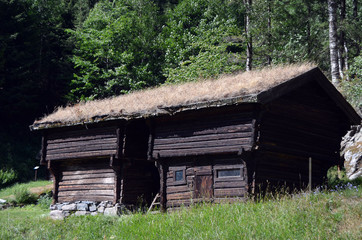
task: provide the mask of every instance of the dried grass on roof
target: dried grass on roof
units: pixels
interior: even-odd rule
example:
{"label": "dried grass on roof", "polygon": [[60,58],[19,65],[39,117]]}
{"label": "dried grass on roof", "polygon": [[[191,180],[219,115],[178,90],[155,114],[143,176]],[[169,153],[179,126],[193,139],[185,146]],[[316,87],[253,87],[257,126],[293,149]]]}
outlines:
{"label": "dried grass on roof", "polygon": [[175,85],[165,85],[155,88],[143,90],[111,98],[80,103],[73,106],[60,107],[53,113],[35,122],[35,124],[60,122],[63,123],[73,123],[87,121],[97,116],[121,116],[127,114],[133,114],[141,112],[151,112],[160,107],[169,107],[179,105],[184,105],[206,101],[221,100],[227,98],[236,97],[259,93],[283,82],[299,75],[315,67],[315,65],[307,63],[308,64],[298,64],[283,66],[276,66],[253,71],[230,75],[226,75],[216,79],[204,80],[196,82],[191,82]]}

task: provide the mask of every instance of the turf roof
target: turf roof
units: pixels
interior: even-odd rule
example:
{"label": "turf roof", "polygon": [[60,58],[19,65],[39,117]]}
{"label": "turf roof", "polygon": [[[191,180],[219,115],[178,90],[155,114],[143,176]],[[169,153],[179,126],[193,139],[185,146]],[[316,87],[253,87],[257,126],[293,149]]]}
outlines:
{"label": "turf roof", "polygon": [[281,66],[275,66],[253,71],[221,76],[216,79],[201,80],[196,82],[188,82],[180,84],[166,85],[134,92],[124,95],[104,99],[78,103],[72,106],[59,107],[51,114],[35,121],[31,128],[34,129],[40,129],[66,126],[117,119],[127,119],[152,116],[168,113],[169,109],[176,108],[180,111],[189,107],[197,108],[232,104],[236,102],[253,102],[258,94],[290,80],[314,68],[313,64],[306,63],[302,64],[297,64]]}

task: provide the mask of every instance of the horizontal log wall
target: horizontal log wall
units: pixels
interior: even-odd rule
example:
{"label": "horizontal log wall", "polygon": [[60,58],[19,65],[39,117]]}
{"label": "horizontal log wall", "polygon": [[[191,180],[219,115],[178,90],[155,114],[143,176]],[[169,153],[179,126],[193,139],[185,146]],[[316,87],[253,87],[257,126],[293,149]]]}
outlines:
{"label": "horizontal log wall", "polygon": [[338,154],[341,138],[348,129],[348,120],[343,118],[344,115],[321,89],[319,86],[314,83],[305,86],[287,95],[268,104],[265,111],[262,116],[260,124],[260,136],[259,143],[260,149],[255,156],[257,160],[257,182],[264,183],[267,181],[271,184],[286,184],[286,186],[304,188],[308,183],[309,156],[312,158],[313,182],[316,185],[322,183],[327,171],[329,167],[338,164],[339,160]]}
{"label": "horizontal log wall", "polygon": [[102,127],[104,128],[78,130],[57,132],[55,133],[49,132],[47,136],[46,156],[46,160],[54,160],[71,159],[93,157],[99,157],[108,156],[116,154],[117,150],[117,142],[116,127]]}
{"label": "horizontal log wall", "polygon": [[[177,207],[205,201],[212,201],[216,202],[233,201],[237,198],[242,199],[245,195],[247,188],[246,166],[245,165],[240,158],[231,157],[225,159],[221,159],[218,157],[212,156],[208,159],[189,161],[186,159],[182,160],[180,159],[175,163],[169,165],[166,176],[166,198],[167,200],[166,207]],[[195,178],[198,176],[212,176],[212,195],[210,199],[200,198],[196,197],[195,184]],[[239,178],[228,178],[218,179],[216,175],[216,170],[230,169],[234,169],[232,168],[242,169],[243,176]],[[174,171],[185,168],[186,181],[180,184],[176,183],[174,180]]]}
{"label": "horizontal log wall", "polygon": [[145,205],[145,204],[149,206],[155,196],[159,192],[160,186],[160,179],[158,171],[153,162],[147,161],[133,161],[131,164],[127,163],[123,165],[128,167],[125,167],[122,172],[122,179],[123,187],[121,195],[122,203],[127,204],[131,204],[137,206]]}
{"label": "horizontal log wall", "polygon": [[219,153],[227,154],[228,153],[236,153],[243,149],[250,150],[253,142],[253,114],[250,110],[245,112],[236,111],[233,113],[219,113],[215,112],[213,116],[207,116],[199,115],[191,119],[164,122],[161,124],[156,125],[154,133],[153,150],[152,155],[154,158],[163,157],[188,156],[195,155],[201,155]]}
{"label": "horizontal log wall", "polygon": [[113,201],[115,193],[115,174],[109,165],[109,159],[98,160],[80,161],[70,161],[64,162],[59,165],[60,173],[61,177],[60,178],[58,192],[58,202],[85,201],[87,200],[92,201]]}

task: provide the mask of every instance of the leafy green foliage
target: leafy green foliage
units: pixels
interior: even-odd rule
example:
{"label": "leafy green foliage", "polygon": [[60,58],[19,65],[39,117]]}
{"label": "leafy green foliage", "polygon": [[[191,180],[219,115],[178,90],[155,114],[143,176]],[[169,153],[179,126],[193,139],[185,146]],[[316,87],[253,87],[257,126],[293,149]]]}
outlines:
{"label": "leafy green foliage", "polygon": [[179,82],[196,80],[200,78],[205,78],[217,76],[223,73],[228,73],[240,70],[244,67],[243,60],[243,54],[245,50],[245,45],[241,26],[242,24],[240,18],[242,7],[239,2],[233,2],[229,4],[222,0],[204,0],[200,1],[190,0],[184,0],[176,7],[168,12],[167,17],[168,19],[162,33],[161,38],[165,53],[165,62],[164,73],[167,78],[167,82]]}
{"label": "leafy green foliage", "polygon": [[51,198],[50,194],[44,194],[39,197],[37,201],[37,205],[41,207],[43,209],[49,209],[49,208],[52,203],[52,196]]}
{"label": "leafy green foliage", "polygon": [[351,181],[347,177],[345,169],[343,168],[338,171],[338,170],[337,166],[334,166],[330,168],[327,173],[327,180],[328,187],[334,189],[337,187],[342,188],[348,184],[357,185],[361,185],[362,183],[362,179],[361,177]]}
{"label": "leafy green foliage", "polygon": [[342,91],[346,97],[349,102],[361,113],[362,113],[362,54],[354,59],[354,61],[350,67],[349,71],[348,72],[349,79],[346,78],[342,79],[341,84]]}
{"label": "leafy green foliage", "polygon": [[82,28],[75,30],[69,30],[76,42],[76,48],[72,59],[75,65],[77,71],[72,82],[72,89],[69,98],[74,101],[79,99],[84,100],[99,98],[115,95],[157,84],[162,80],[158,60],[160,56],[154,40],[157,34],[156,29],[158,28],[157,9],[152,2],[143,0],[126,0],[122,1],[100,1],[91,11],[88,17],[83,24]]}
{"label": "leafy green foliage", "polygon": [[[272,64],[291,63],[307,61],[316,62],[322,69],[327,70],[329,65],[328,38],[328,21],[325,9],[325,3],[314,0],[296,0],[292,1],[278,0],[262,0],[253,2],[252,21],[252,34],[254,37],[255,65],[262,66],[267,65],[267,56],[270,56]],[[270,21],[270,27],[268,27],[268,21]]]}
{"label": "leafy green foliage", "polygon": [[[101,0],[0,0],[0,168],[13,169],[17,172],[20,181],[29,180],[33,175],[33,167],[38,164],[40,137],[29,132],[28,126],[36,119],[53,111],[55,106],[65,105],[67,101],[75,102],[112,96],[164,83],[191,81],[201,78],[216,77],[221,74],[244,70],[246,57],[245,8],[243,1],[213,0],[161,0],[157,1],[137,0],[119,0],[115,1]],[[290,63],[305,61],[315,62],[324,72],[329,72],[328,26],[327,1],[309,0],[257,0],[252,2],[250,17],[250,30],[253,41],[253,67],[258,68],[269,64]],[[343,79],[341,85],[344,95],[355,107],[361,110],[361,57],[360,53],[362,33],[361,28],[361,1],[346,0],[346,20],[338,22],[339,31],[344,31],[350,69],[348,72],[349,80]]]}
{"label": "leafy green foliage", "polygon": [[0,169],[0,189],[9,185],[13,183],[17,180],[17,173],[12,169]]}

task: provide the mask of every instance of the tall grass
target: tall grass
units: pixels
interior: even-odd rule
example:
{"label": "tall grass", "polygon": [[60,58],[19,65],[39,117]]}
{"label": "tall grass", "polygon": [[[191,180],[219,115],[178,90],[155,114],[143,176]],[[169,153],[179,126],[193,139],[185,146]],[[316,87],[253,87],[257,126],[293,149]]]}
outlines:
{"label": "tall grass", "polygon": [[70,217],[62,221],[53,221],[43,214],[48,213],[37,207],[21,209],[16,209],[0,211],[0,239],[147,239],[362,239],[362,203],[361,188],[351,188],[346,190],[330,192],[321,192],[309,194],[300,194],[281,197],[277,200],[271,199],[230,204],[200,205],[167,214],[144,214],[138,213],[116,217],[92,216]]}
{"label": "tall grass", "polygon": [[2,189],[0,189],[0,198],[4,198],[6,199],[10,197],[11,196],[15,196],[16,192],[22,191],[22,189],[28,189],[40,187],[44,187],[53,183],[49,182],[50,181],[31,181],[33,182],[25,183],[17,183],[9,187]]}

